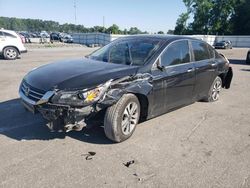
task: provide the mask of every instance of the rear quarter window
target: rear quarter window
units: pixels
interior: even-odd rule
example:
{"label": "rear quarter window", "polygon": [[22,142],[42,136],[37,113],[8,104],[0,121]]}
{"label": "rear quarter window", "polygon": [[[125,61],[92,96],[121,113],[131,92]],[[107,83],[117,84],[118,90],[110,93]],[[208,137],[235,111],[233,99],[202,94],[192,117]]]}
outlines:
{"label": "rear quarter window", "polygon": [[208,47],[210,58],[211,59],[215,58],[215,50],[209,45],[207,45]]}

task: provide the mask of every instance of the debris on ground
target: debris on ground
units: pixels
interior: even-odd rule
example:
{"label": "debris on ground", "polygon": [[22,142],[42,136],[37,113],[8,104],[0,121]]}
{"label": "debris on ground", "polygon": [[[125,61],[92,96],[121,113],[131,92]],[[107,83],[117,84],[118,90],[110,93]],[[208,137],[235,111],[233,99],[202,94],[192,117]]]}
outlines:
{"label": "debris on ground", "polygon": [[130,168],[128,167],[136,162],[134,160],[130,160],[132,161],[129,161],[125,163],[122,164],[127,167],[128,168]]}
{"label": "debris on ground", "polygon": [[85,159],[88,160],[92,160],[92,156],[96,155],[96,152],[94,152],[90,151],[90,152],[87,153],[89,154],[83,154],[80,156],[86,156]]}

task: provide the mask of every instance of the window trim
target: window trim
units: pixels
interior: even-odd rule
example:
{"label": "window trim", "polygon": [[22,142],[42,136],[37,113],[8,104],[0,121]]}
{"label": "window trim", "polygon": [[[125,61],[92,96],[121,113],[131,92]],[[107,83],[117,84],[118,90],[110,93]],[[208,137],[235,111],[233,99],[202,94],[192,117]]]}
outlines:
{"label": "window trim", "polygon": [[176,42],[185,41],[189,42],[188,43],[189,50],[190,56],[190,62],[186,63],[178,64],[176,65],[164,66],[165,68],[174,67],[182,65],[185,65],[190,64],[194,62],[192,56],[192,52],[190,46],[190,39],[177,39],[179,40],[175,40],[169,43],[162,51],[156,59],[153,64],[151,70],[155,70],[158,69],[157,66],[158,61],[161,66],[161,58],[163,53],[165,53],[165,52],[169,47],[171,45]]}
{"label": "window trim", "polygon": [[18,38],[14,35],[5,31],[2,31],[2,33],[4,37],[15,38],[15,39]]}

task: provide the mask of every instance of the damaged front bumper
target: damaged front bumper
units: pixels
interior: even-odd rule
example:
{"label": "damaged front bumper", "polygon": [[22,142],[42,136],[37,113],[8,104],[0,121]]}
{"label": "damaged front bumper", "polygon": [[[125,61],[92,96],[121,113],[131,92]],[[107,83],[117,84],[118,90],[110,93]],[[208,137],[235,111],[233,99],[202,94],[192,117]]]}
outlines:
{"label": "damaged front bumper", "polygon": [[75,108],[68,106],[49,104],[50,103],[43,105],[38,105],[37,107],[37,111],[42,114],[43,117],[48,120],[48,122],[47,126],[52,130],[57,130],[55,131],[62,130],[68,132],[72,130],[82,130],[82,128],[87,126],[85,122],[88,119],[93,116],[96,112],[96,111],[93,106],[88,106],[81,108]]}
{"label": "damaged front bumper", "polygon": [[45,93],[45,95],[39,100],[37,102],[32,100],[24,94],[22,90],[21,91],[20,89],[19,94],[21,98],[21,101],[25,108],[34,114],[39,112],[47,121],[48,119],[48,127],[52,130],[63,130],[67,132],[74,129],[75,130],[80,130],[80,126],[82,129],[85,125],[86,127],[85,120],[93,116],[97,111],[94,105],[85,106],[80,108],[72,107],[69,105],[65,105],[53,104],[49,102],[50,98],[54,95],[54,93],[50,91]]}

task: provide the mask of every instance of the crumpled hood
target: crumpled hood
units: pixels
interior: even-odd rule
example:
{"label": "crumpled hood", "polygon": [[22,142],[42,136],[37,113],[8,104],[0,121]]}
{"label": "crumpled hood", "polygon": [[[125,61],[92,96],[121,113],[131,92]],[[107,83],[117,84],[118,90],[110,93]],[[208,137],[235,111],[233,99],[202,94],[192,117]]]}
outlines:
{"label": "crumpled hood", "polygon": [[68,90],[81,89],[93,87],[103,83],[111,79],[116,79],[121,78],[125,76],[135,75],[139,67],[134,66],[122,65],[103,62],[91,60],[92,59],[82,58],[84,59],[67,60],[46,65],[38,68],[30,72],[25,76],[24,80],[30,85],[35,88],[45,91],[51,90],[55,88],[61,90]]}

